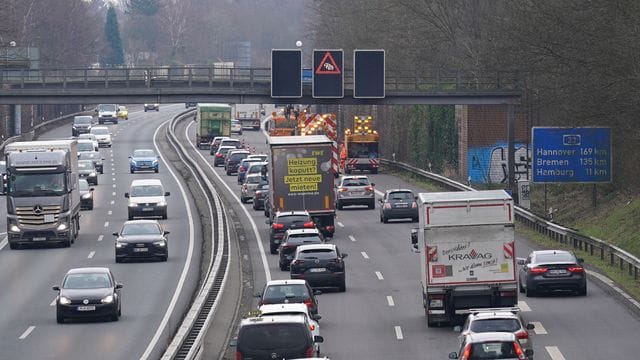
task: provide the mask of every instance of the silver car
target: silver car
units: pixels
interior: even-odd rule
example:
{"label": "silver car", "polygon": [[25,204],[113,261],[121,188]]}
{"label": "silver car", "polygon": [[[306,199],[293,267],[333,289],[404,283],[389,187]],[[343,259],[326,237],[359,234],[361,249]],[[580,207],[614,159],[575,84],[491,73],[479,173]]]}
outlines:
{"label": "silver car", "polygon": [[358,176],[343,176],[340,180],[336,188],[336,207],[342,210],[344,206],[357,205],[367,205],[369,209],[375,209],[375,190],[374,188],[375,184],[370,182],[367,176],[363,175]]}
{"label": "silver car", "polygon": [[241,203],[247,203],[247,201],[251,199],[255,196],[255,192],[259,184],[264,181],[260,174],[253,174],[246,177],[244,182],[241,188]]}

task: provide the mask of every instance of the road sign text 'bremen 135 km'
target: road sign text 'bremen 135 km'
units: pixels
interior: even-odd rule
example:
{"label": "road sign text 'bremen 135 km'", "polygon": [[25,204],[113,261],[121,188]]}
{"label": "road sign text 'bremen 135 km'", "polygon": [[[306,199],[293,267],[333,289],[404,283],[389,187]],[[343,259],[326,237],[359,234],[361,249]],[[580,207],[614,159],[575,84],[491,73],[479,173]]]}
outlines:
{"label": "road sign text 'bremen 135 km'", "polygon": [[343,50],[313,50],[313,77],[312,98],[344,98],[344,84],[343,59]]}
{"label": "road sign text 'bremen 135 km'", "polygon": [[588,183],[611,182],[612,172],[611,129],[607,128],[584,127],[578,128],[548,127],[533,127],[532,132],[533,154],[532,158],[533,176],[533,183]]}
{"label": "road sign text 'bremen 135 km'", "polygon": [[360,50],[356,49],[354,52],[354,98],[385,98],[385,54],[384,50]]}
{"label": "road sign text 'bremen 135 km'", "polygon": [[271,98],[302,98],[302,53],[301,49],[283,50],[272,49],[271,54]]}

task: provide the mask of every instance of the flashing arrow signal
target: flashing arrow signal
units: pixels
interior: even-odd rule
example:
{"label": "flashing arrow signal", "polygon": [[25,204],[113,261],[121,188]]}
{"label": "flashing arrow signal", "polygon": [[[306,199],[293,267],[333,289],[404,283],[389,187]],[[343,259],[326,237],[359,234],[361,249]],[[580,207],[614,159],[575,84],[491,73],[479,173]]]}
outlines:
{"label": "flashing arrow signal", "polygon": [[315,73],[320,75],[323,74],[341,74],[341,71],[331,54],[331,52],[327,51],[315,71]]}

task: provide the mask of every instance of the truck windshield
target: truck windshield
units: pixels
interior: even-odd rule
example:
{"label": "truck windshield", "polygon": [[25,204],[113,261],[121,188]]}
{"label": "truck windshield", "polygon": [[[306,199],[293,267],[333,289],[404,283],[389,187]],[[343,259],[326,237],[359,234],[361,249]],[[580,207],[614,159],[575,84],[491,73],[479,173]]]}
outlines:
{"label": "truck windshield", "polygon": [[9,195],[16,197],[54,196],[59,196],[66,193],[66,188],[65,173],[30,173],[28,174],[12,174],[9,179],[8,190]]}
{"label": "truck windshield", "polygon": [[117,107],[116,106],[115,104],[104,104],[100,105],[100,111],[111,111],[115,112]]}

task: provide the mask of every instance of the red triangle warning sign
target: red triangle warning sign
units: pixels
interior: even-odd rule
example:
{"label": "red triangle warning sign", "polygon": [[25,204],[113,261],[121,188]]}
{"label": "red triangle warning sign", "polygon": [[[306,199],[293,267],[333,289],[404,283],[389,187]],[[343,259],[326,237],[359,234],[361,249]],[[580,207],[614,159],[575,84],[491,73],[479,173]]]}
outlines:
{"label": "red triangle warning sign", "polygon": [[330,51],[327,51],[315,71],[315,74],[321,75],[324,74],[341,74],[341,70],[336,63]]}

